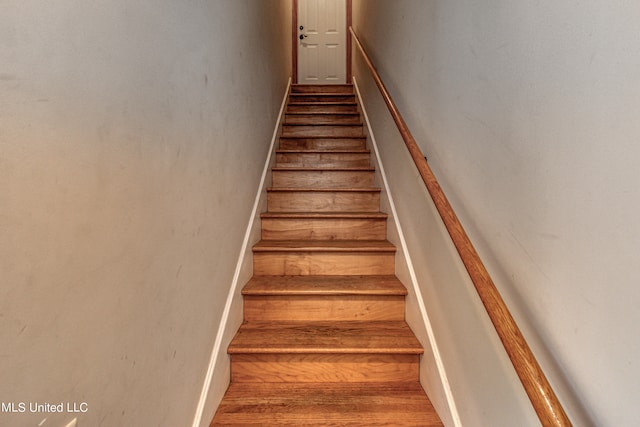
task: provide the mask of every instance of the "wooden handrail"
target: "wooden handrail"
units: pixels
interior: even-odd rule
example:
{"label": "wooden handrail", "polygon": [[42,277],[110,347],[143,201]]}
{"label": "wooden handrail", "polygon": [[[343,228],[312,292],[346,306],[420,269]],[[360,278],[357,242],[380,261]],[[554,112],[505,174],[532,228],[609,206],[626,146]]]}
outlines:
{"label": "wooden handrail", "polygon": [[349,27],[354,41],[368,66],[422,178],[449,233],[467,271],[478,293],[535,410],[544,427],[568,427],[572,425],[557,397],[501,296],[445,195],[420,149],[353,28]]}

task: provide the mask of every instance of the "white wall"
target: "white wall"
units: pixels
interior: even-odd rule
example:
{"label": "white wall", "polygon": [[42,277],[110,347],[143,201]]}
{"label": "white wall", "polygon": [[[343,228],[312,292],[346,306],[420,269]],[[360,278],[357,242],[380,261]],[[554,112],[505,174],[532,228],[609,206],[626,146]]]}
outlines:
{"label": "white wall", "polygon": [[[536,416],[499,340],[465,268],[431,199],[384,101],[360,55],[356,55],[354,67],[355,83],[364,96],[362,103],[366,108],[386,175],[390,193],[394,201],[395,213],[390,225],[388,237],[399,249],[396,259],[396,274],[408,289],[405,319],[425,349],[420,365],[420,381],[445,426],[492,426],[537,425]],[[406,249],[400,236],[394,229],[397,224],[402,228]],[[383,196],[382,211],[392,212],[391,208]]]}
{"label": "white wall", "polygon": [[388,87],[502,293],[576,425],[620,426],[639,423],[635,403],[640,397],[640,345],[633,327],[640,320],[637,258],[640,253],[640,231],[636,219],[640,206],[640,181],[635,164],[639,151],[640,122],[635,118],[640,107],[640,42],[637,31],[640,6],[629,1],[537,2],[497,2],[395,0],[355,0],[354,21]]}
{"label": "white wall", "polygon": [[[395,202],[397,221],[393,221],[402,228],[406,244],[406,252],[398,233],[390,226],[388,238],[400,249],[396,258],[396,274],[408,289],[405,319],[425,349],[420,365],[420,381],[445,426],[526,426],[539,424],[530,403],[500,342],[464,266],[412,160],[410,155],[366,64],[358,53],[354,65],[354,80],[361,93],[378,147],[389,185],[389,192]],[[383,197],[383,211],[392,212]]]}
{"label": "white wall", "polygon": [[[0,18],[0,368],[0,402],[87,402],[89,411],[79,415],[79,426],[188,425],[192,420],[286,83],[290,69],[288,0],[176,1],[158,0],[85,2],[76,0],[45,2],[2,0]],[[28,425],[61,426],[75,416],[71,414],[0,414],[0,425]]]}

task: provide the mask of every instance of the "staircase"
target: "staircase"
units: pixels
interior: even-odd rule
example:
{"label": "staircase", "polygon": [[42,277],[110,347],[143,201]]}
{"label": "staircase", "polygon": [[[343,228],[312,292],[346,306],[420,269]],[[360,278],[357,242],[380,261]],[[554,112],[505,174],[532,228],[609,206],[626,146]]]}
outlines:
{"label": "staircase", "polygon": [[254,276],[243,289],[244,322],[228,348],[231,359],[231,383],[210,425],[278,425],[421,426],[443,426],[419,383],[419,363],[423,349],[403,319],[406,290],[395,276],[395,247],[386,240],[387,215],[380,212],[380,189],[374,186],[374,174],[352,85],[311,86],[293,85],[272,173],[272,187],[268,189],[268,211],[262,214],[262,240],[254,246]]}

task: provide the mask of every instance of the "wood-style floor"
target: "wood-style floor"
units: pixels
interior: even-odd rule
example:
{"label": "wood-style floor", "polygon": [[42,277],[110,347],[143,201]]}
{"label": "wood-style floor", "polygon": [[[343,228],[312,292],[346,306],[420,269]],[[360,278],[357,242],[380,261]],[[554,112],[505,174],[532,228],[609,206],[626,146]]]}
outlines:
{"label": "wood-style floor", "polygon": [[228,349],[231,359],[231,383],[210,426],[271,425],[308,426],[443,426],[419,382],[419,364],[423,349],[404,320],[405,288],[395,276],[395,247],[386,240],[387,214],[380,212],[380,188],[375,185],[375,175],[352,85],[312,86],[294,85],[290,94],[268,195],[267,211],[262,214],[262,239],[254,247],[254,276],[243,289],[244,321]]}

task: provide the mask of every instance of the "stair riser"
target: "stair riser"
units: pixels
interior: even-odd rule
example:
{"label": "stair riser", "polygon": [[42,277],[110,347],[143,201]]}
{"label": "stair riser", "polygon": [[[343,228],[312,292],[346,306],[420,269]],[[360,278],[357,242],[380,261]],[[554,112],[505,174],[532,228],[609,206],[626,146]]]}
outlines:
{"label": "stair riser", "polygon": [[373,171],[331,171],[327,170],[321,171],[273,171],[272,180],[273,187],[291,187],[358,188],[367,188],[373,186],[375,176]]}
{"label": "stair riser", "polygon": [[283,150],[294,150],[299,149],[316,150],[327,149],[325,150],[340,149],[349,150],[366,149],[366,140],[363,138],[282,138],[280,141],[279,148]]}
{"label": "stair riser", "polygon": [[264,218],[262,222],[262,239],[269,240],[381,240],[386,238],[386,220],[382,219],[302,219],[298,218],[280,219]]}
{"label": "stair riser", "polygon": [[343,113],[357,113],[358,111],[357,105],[353,104],[335,105],[324,105],[320,104],[312,105],[300,105],[290,104],[285,111],[288,113],[332,113],[336,114]]}
{"label": "stair riser", "polygon": [[296,103],[303,102],[318,102],[316,103],[331,102],[333,103],[338,102],[356,102],[356,98],[354,94],[326,94],[322,95],[318,94],[294,94],[292,93],[289,98],[290,102]]}
{"label": "stair riser", "polygon": [[392,382],[397,383],[419,381],[419,355],[367,354],[233,354],[231,365],[231,382],[268,382],[272,383],[293,382],[303,382],[307,383],[322,382]]}
{"label": "stair riser", "polygon": [[380,192],[323,192],[269,191],[267,196],[268,204],[268,211],[273,212],[378,212],[380,204]]}
{"label": "stair riser", "polygon": [[347,167],[370,166],[370,157],[369,153],[280,153],[276,155],[276,167],[316,167],[320,168],[339,167]]}
{"label": "stair riser", "polygon": [[282,136],[289,137],[289,136],[298,137],[310,137],[314,136],[327,137],[359,137],[364,136],[362,125],[349,125],[329,126],[321,125],[317,126],[311,125],[288,125],[284,124],[282,130]]}
{"label": "stair riser", "polygon": [[390,275],[395,273],[395,253],[359,253],[305,252],[254,252],[254,275]]}
{"label": "stair riser", "polygon": [[291,92],[294,93],[340,93],[353,94],[353,85],[292,85]]}
{"label": "stair riser", "polygon": [[326,124],[361,124],[359,115],[343,114],[286,114],[284,122],[286,124],[301,124],[305,125]]}
{"label": "stair riser", "polygon": [[404,296],[365,296],[344,295],[340,296],[244,296],[244,320],[248,322],[255,321],[352,321],[356,320],[369,321],[399,321],[404,320]]}

